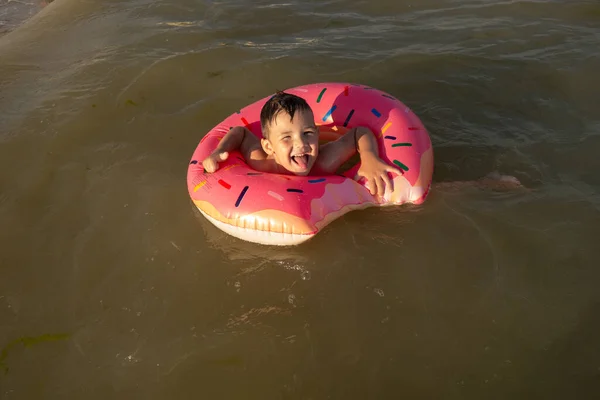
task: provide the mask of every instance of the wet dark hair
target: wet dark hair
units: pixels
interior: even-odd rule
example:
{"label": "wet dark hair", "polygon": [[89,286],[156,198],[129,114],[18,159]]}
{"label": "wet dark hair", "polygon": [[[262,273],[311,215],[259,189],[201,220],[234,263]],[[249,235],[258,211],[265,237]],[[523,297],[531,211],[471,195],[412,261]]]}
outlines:
{"label": "wet dark hair", "polygon": [[290,117],[290,119],[293,119],[294,115],[297,111],[313,111],[304,99],[298,96],[281,91],[277,91],[277,93],[268,100],[261,109],[260,118],[261,127],[264,138],[268,138],[268,125],[272,123],[280,112],[286,112]]}

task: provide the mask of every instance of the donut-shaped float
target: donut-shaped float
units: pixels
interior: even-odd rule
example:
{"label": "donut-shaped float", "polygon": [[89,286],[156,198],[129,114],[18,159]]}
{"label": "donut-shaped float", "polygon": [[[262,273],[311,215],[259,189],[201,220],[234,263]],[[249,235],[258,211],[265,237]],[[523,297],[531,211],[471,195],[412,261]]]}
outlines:
{"label": "donut-shaped float", "polygon": [[232,127],[243,125],[261,139],[260,112],[268,96],[232,114],[212,129],[202,138],[193,155],[188,168],[187,181],[189,195],[198,209],[211,223],[231,235],[250,242],[272,245],[297,245],[311,238],[332,221],[350,211],[375,206],[400,205],[406,203],[419,204],[424,201],[430,188],[433,170],[433,152],[429,135],[418,117],[403,103],[386,93],[368,86],[345,83],[319,83],[292,88],[285,91],[304,98],[312,109],[320,134],[320,139],[333,140],[355,126],[368,127],[377,137],[380,159],[402,170],[402,175],[392,174],[393,190],[382,197],[371,195],[364,181],[354,179],[359,168],[359,163],[342,174],[322,176],[297,176],[258,172],[249,167],[239,152],[232,152],[227,160],[221,163],[218,170],[211,174],[203,172],[202,161],[214,151],[219,142]]}

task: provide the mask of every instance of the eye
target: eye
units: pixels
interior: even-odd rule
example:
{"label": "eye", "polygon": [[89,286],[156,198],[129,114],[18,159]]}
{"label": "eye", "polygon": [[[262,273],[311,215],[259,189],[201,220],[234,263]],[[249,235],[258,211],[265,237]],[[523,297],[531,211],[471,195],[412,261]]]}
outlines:
{"label": "eye", "polygon": [[281,138],[282,141],[286,141],[292,138],[290,137],[292,136],[285,136]]}
{"label": "eye", "polygon": [[311,135],[315,133],[312,131],[305,131],[304,134],[307,135]]}

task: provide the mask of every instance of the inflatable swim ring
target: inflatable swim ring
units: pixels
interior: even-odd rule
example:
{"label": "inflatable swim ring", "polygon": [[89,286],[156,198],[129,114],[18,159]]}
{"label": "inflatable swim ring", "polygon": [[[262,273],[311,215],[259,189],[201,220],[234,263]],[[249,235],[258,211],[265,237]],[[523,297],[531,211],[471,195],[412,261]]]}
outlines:
{"label": "inflatable swim ring", "polygon": [[433,170],[433,152],[429,135],[418,117],[404,104],[388,94],[368,86],[342,83],[318,83],[285,90],[305,99],[313,111],[316,123],[320,128],[320,139],[332,140],[354,126],[366,126],[374,132],[378,140],[381,159],[401,169],[403,174],[393,176],[393,191],[382,198],[371,195],[363,181],[354,181],[359,165],[353,167],[342,175],[312,176],[305,177],[256,172],[247,165],[239,152],[232,152],[216,172],[209,174],[203,172],[202,162],[215,148],[231,127],[243,125],[258,137],[262,137],[259,115],[262,107],[269,97],[264,98],[232,114],[216,126],[202,138],[192,157],[187,174],[188,192],[195,205],[208,220],[225,232],[246,241],[272,245],[295,245],[310,239],[332,221],[350,211],[375,206],[398,205],[406,203],[421,204],[425,199],[430,187]]}

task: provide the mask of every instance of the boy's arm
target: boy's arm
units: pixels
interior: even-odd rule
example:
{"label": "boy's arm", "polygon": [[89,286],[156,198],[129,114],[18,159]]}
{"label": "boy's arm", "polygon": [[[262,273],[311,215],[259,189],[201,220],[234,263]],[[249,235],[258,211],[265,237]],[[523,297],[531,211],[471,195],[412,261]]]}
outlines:
{"label": "boy's arm", "polygon": [[358,127],[352,129],[337,140],[326,144],[321,147],[319,167],[324,173],[335,173],[339,167],[358,151],[361,159],[361,166],[357,173],[357,177],[363,177],[367,179],[367,185],[372,195],[377,194],[382,197],[386,189],[393,190],[391,181],[387,173],[392,172],[398,174],[403,173],[398,169],[393,167],[382,161],[379,157],[377,140],[373,134],[368,128],[362,127]]}
{"label": "boy's arm", "polygon": [[317,162],[317,168],[326,174],[335,174],[339,168],[357,152],[356,128],[353,128],[336,140],[320,146],[319,155]]}
{"label": "boy's arm", "polygon": [[216,171],[219,167],[218,163],[227,159],[231,151],[239,150],[246,161],[251,167],[256,168],[254,164],[261,161],[263,157],[261,157],[262,149],[259,139],[245,127],[238,126],[231,129],[223,138],[215,150],[202,162],[205,172],[211,173]]}

